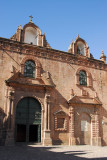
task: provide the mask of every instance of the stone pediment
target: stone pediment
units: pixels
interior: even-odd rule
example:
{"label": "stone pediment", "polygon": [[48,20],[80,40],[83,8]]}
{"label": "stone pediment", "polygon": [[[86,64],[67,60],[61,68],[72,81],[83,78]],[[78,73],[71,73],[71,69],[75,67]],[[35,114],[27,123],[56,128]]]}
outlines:
{"label": "stone pediment", "polygon": [[58,116],[62,115],[60,116],[67,116],[67,113],[63,112],[65,111],[60,110],[56,112],[55,111],[54,115]]}
{"label": "stone pediment", "polygon": [[83,104],[96,105],[101,105],[102,104],[98,97],[96,98],[82,97],[77,96],[73,96],[68,102],[70,104]]}
{"label": "stone pediment", "polygon": [[41,77],[42,78],[36,79],[38,78],[34,78],[24,77],[24,75],[22,73],[18,72],[16,73],[7,80],[5,81],[7,85],[12,86],[13,84],[16,85],[14,84],[19,85],[23,86],[22,85],[32,86],[36,86],[47,87],[45,86],[50,87],[54,87],[54,86],[50,81],[46,79]]}

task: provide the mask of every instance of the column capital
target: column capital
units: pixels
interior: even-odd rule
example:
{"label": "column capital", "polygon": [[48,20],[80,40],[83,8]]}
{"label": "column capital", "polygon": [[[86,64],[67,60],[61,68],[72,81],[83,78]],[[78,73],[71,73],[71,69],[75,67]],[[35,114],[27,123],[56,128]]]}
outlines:
{"label": "column capital", "polygon": [[71,114],[74,113],[74,107],[72,105],[69,109],[69,113]]}
{"label": "column capital", "polygon": [[99,115],[99,108],[96,106],[95,105],[94,110],[95,115]]}
{"label": "column capital", "polygon": [[14,100],[14,95],[15,91],[9,91],[9,98],[10,100]]}
{"label": "column capital", "polygon": [[47,94],[45,96],[45,101],[48,103],[50,103],[50,96],[51,95]]}

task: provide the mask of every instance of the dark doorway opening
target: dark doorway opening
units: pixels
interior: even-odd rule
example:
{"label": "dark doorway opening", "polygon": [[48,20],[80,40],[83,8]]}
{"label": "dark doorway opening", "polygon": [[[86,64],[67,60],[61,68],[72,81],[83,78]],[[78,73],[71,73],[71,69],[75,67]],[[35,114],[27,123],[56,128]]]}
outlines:
{"label": "dark doorway opening", "polygon": [[38,125],[30,125],[29,128],[29,142],[38,142]]}
{"label": "dark doorway opening", "polygon": [[22,99],[21,99],[17,105],[16,112],[16,117],[15,132],[15,136],[16,142],[41,142],[41,106],[39,102],[35,99],[30,97],[26,97]]}
{"label": "dark doorway opening", "polygon": [[19,142],[26,142],[26,125],[18,124],[17,125],[17,134],[16,141]]}

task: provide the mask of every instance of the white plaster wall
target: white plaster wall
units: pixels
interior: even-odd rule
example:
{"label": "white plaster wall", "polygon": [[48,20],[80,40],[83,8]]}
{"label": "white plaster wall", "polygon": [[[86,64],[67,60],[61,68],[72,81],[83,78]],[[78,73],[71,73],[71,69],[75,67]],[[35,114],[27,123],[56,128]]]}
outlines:
{"label": "white plaster wall", "polygon": [[24,42],[27,43],[31,44],[32,43],[34,45],[38,45],[38,33],[36,29],[32,27],[27,27],[25,31],[25,35]]}

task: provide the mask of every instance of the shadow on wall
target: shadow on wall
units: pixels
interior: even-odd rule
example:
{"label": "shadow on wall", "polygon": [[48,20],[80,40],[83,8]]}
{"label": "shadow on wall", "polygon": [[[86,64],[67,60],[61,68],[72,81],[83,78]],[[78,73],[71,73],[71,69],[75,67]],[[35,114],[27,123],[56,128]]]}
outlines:
{"label": "shadow on wall", "polygon": [[104,134],[106,138],[107,138],[106,131],[105,134],[103,128],[107,128],[107,122],[104,121],[104,117],[105,118],[107,119],[107,111],[103,106],[101,109],[101,115],[100,119],[103,121],[100,122],[101,134],[100,132],[101,136],[102,138],[103,136],[102,140],[102,144],[103,146],[107,146],[107,139],[106,140],[105,142],[104,136]]}
{"label": "shadow on wall", "polygon": [[5,121],[6,114],[4,112],[2,108],[0,108],[0,145],[4,145],[5,144],[6,134],[7,124],[7,120]]}
{"label": "shadow on wall", "polygon": [[61,139],[60,140],[59,135],[58,133],[56,137],[55,138],[57,139],[53,140],[52,138],[52,144],[55,145],[62,145],[63,143]]}
{"label": "shadow on wall", "polygon": [[[69,135],[68,137],[69,131],[69,106],[67,102],[67,98],[66,100],[63,95],[55,88],[51,94],[52,94],[52,98],[53,98],[51,101],[51,129],[52,133],[51,131],[52,144],[55,145],[68,145],[69,143]],[[60,113],[60,111],[63,111],[66,115],[67,116],[61,115],[59,116],[63,116],[61,117],[65,118],[65,116],[67,121],[66,128],[67,129],[63,130],[61,128],[58,130],[56,130],[57,126],[56,128],[56,118],[54,117],[58,117]],[[59,114],[58,115],[54,113],[56,113],[59,112]],[[60,123],[59,121],[60,124],[58,125],[60,125],[64,122]],[[58,119],[57,122],[58,124]]]}

